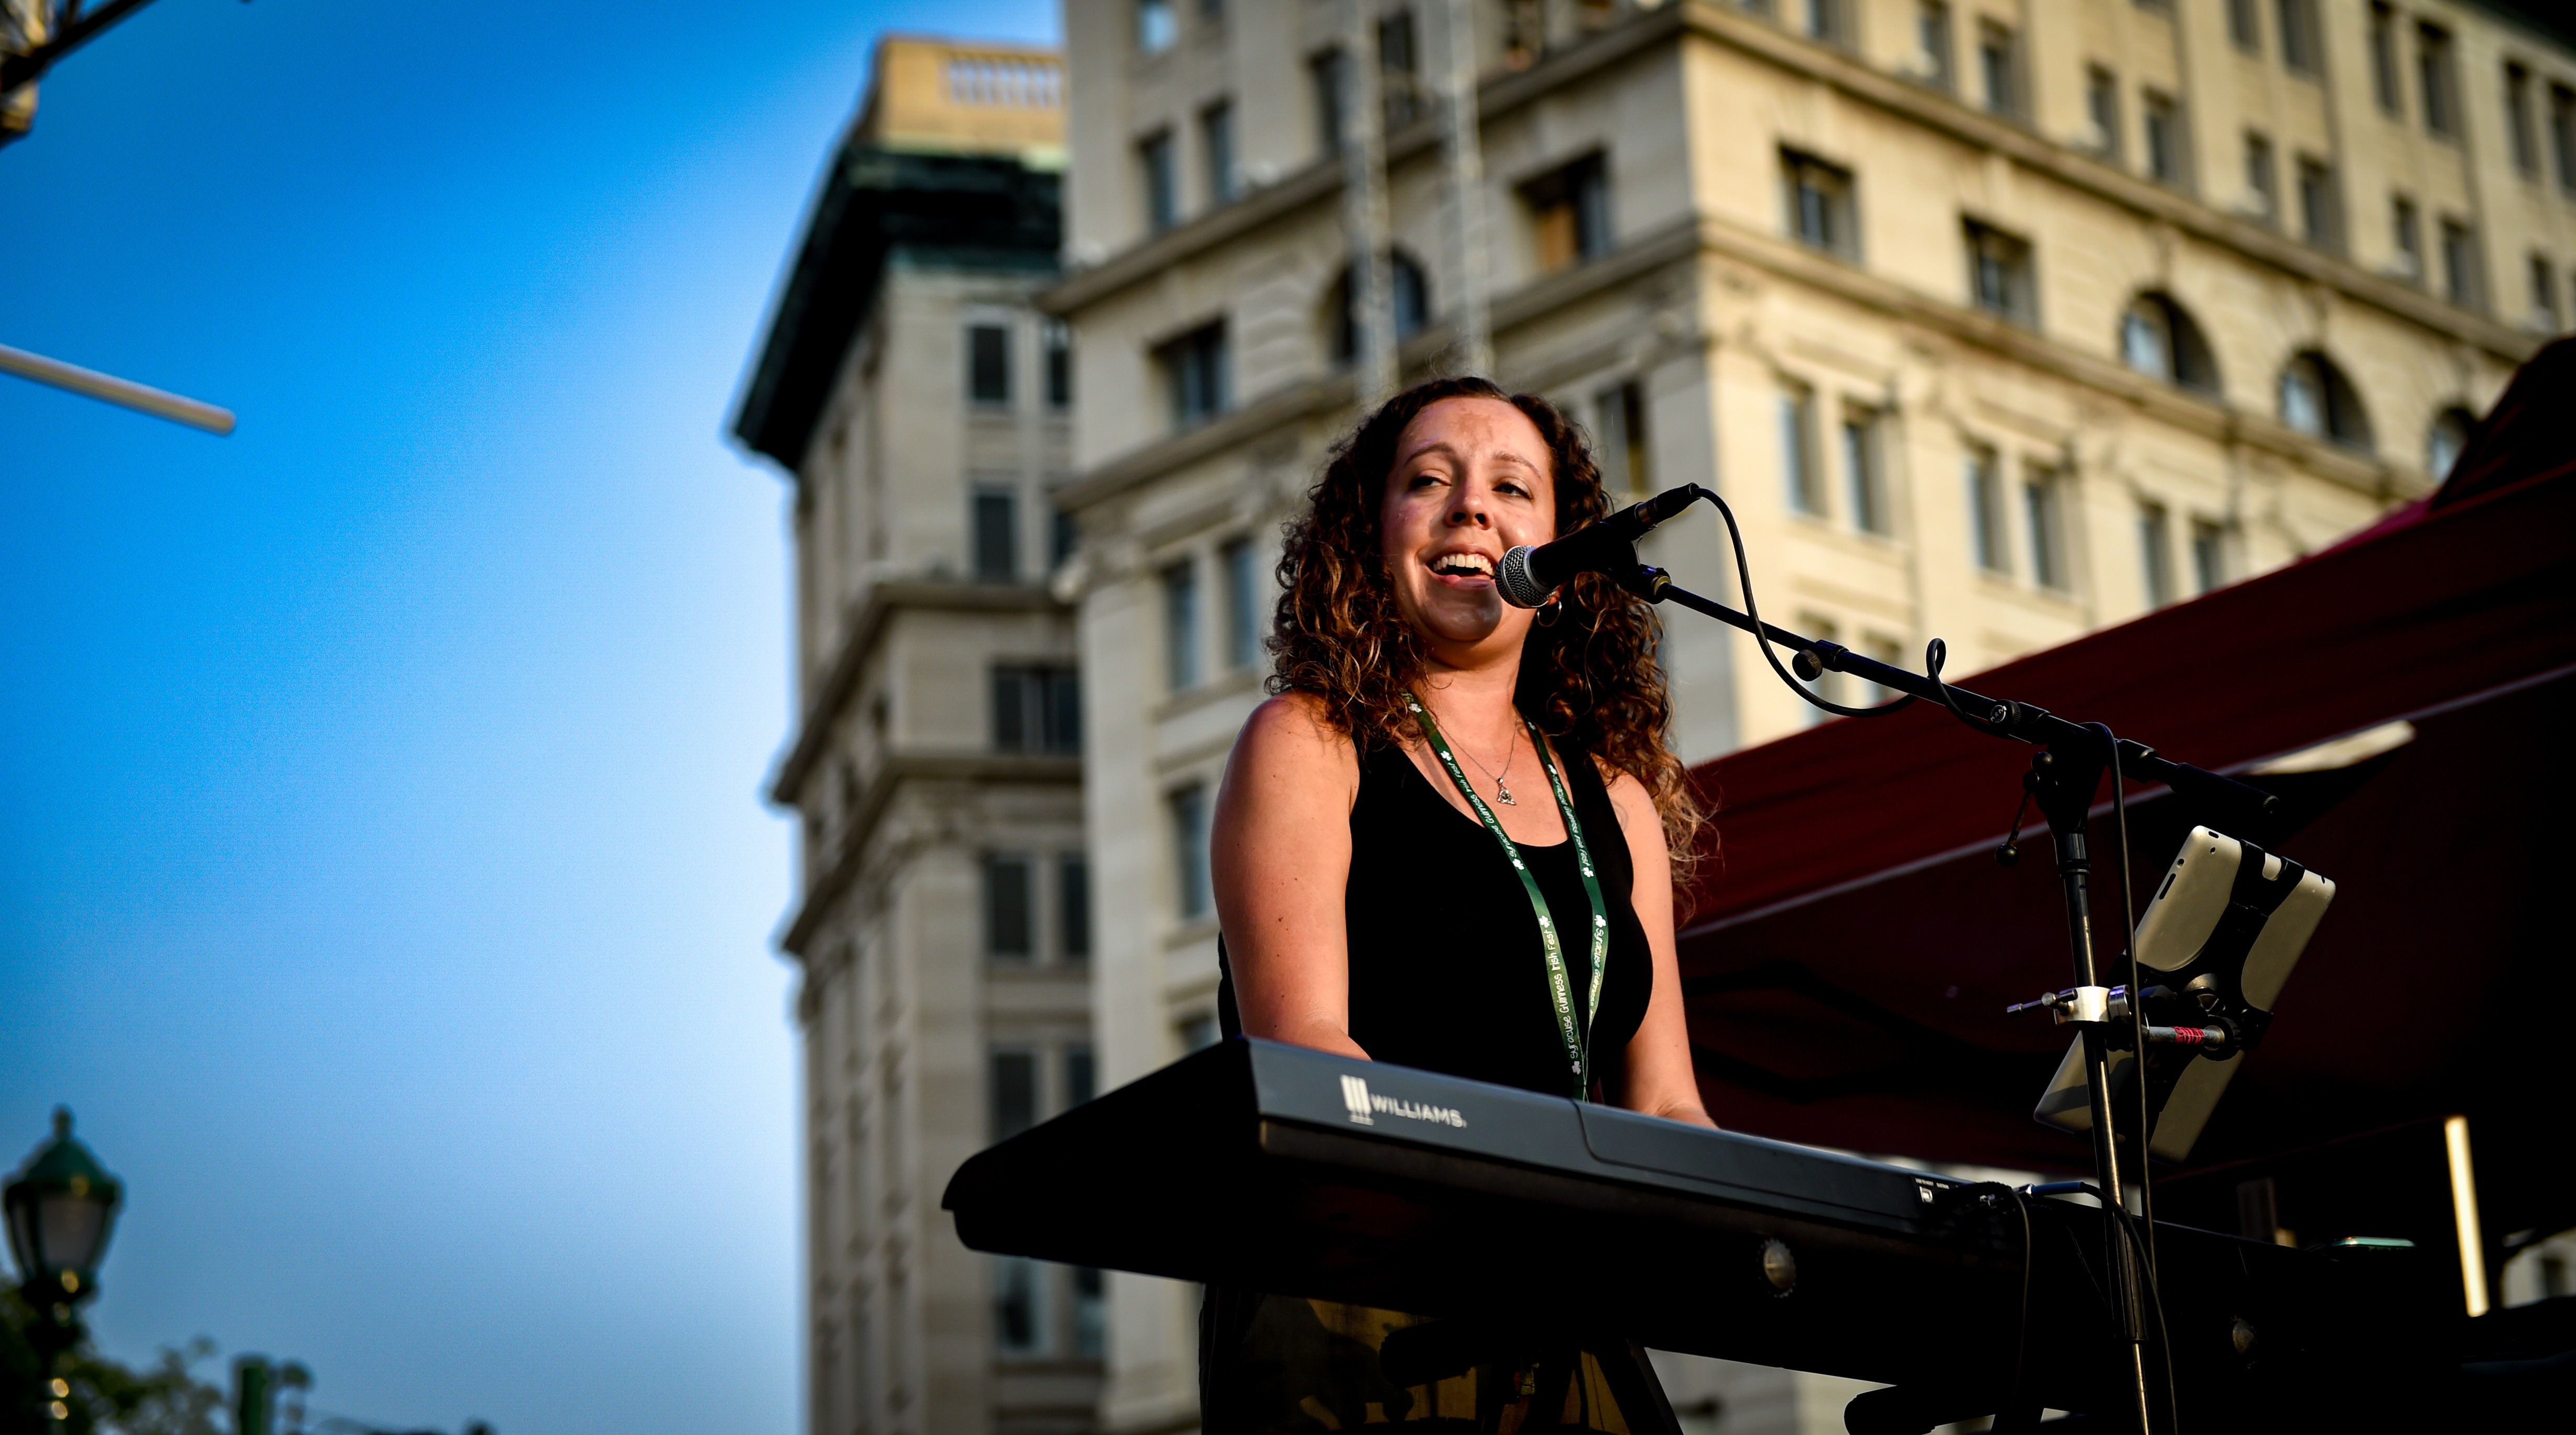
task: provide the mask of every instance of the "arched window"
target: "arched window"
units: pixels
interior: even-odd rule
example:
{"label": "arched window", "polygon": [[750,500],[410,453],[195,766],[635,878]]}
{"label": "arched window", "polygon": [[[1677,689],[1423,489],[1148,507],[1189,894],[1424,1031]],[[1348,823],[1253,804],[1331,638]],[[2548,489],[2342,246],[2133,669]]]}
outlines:
{"label": "arched window", "polygon": [[2476,418],[2466,408],[2454,406],[2445,409],[2437,415],[2428,433],[2426,449],[2426,471],[2437,483],[2445,480],[2465,450],[2476,425]]}
{"label": "arched window", "polygon": [[2374,445],[2368,422],[2357,393],[2339,369],[2324,354],[2311,350],[2296,355],[2283,367],[2279,385],[2280,419],[2294,430],[2366,453]]}
{"label": "arched window", "polygon": [[[1399,344],[1426,326],[1428,313],[1428,286],[1423,271],[1417,263],[1400,250],[1391,253],[1392,296],[1396,335]],[[1327,301],[1332,335],[1332,359],[1337,364],[1348,364],[1356,359],[1358,330],[1352,310],[1350,270],[1346,267],[1334,283]]]}
{"label": "arched window", "polygon": [[2123,362],[2136,372],[2193,392],[2216,395],[2220,387],[2215,361],[2198,325],[2178,303],[2162,292],[2140,294],[2123,314],[2119,336]]}

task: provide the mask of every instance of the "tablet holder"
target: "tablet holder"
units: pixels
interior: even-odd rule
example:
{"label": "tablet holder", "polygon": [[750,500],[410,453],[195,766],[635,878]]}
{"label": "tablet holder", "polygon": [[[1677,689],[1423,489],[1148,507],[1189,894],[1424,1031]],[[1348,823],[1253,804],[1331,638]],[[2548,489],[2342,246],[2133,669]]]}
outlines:
{"label": "tablet holder", "polygon": [[[2006,1008],[2006,1014],[2047,1009],[2058,1024],[2103,1022],[2106,1047],[2118,1053],[2146,1049],[2143,1060],[2112,1062],[2113,1101],[2126,1104],[2140,1099],[2131,1089],[2139,1071],[2145,1071],[2144,1122],[2150,1134],[2159,1129],[2166,1107],[2193,1060],[2225,1060],[2258,1048],[2273,1016],[2246,994],[2244,979],[2248,957],[2273,916],[2299,888],[2307,868],[2240,841],[2227,903],[2196,951],[2178,967],[2156,970],[2134,1004],[2127,985],[2108,988],[2098,999],[2082,988],[2061,990]],[[2044,1120],[2068,1092],[2052,1088],[2041,1104]],[[2087,1005],[2098,1000],[2102,1010],[2091,1014]]]}

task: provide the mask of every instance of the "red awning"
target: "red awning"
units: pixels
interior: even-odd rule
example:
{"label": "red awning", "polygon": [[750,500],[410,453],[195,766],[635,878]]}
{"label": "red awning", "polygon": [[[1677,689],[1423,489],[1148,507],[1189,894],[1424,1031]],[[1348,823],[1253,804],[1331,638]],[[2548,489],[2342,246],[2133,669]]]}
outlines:
{"label": "red awning", "polygon": [[[2178,760],[2227,771],[2403,719],[2414,740],[2343,769],[2261,779],[2290,809],[2273,832],[2238,831],[2335,879],[2339,897],[2189,1164],[2237,1159],[2450,1110],[2471,1114],[2490,1208],[2538,1180],[2562,1141],[2513,1142],[2515,1131],[2559,1131],[2576,1082],[2554,1057],[2576,998],[2576,950],[2555,901],[2570,885],[2568,718],[2576,688],[2576,343],[2559,343],[2528,364],[2440,492],[2324,554],[1958,682],[2112,729]],[[1711,864],[1680,955],[1704,1094],[1722,1124],[1786,1139],[1951,1161],[2072,1170],[2090,1164],[2085,1142],[2039,1126],[2028,1115],[2066,1039],[2045,1020],[2001,1015],[2004,1005],[2070,984],[2061,898],[2044,835],[2012,870],[1994,863],[2031,749],[1971,732],[1937,707],[1920,703],[1895,716],[1834,722],[1703,766],[1695,775],[1720,797],[1721,860]],[[2158,788],[2131,796],[2132,867],[2142,885],[2203,815]],[[2097,932],[2118,928],[2110,825],[2095,824]]]}

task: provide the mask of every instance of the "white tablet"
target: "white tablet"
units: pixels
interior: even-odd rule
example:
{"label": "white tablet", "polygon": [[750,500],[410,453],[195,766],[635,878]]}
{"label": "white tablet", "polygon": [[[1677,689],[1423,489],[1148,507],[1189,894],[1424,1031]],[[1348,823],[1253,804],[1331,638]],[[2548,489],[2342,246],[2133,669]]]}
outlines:
{"label": "white tablet", "polygon": [[[2170,866],[2139,925],[2137,941],[2142,984],[2172,988],[2188,1004],[2196,991],[2213,991],[2218,1014],[2251,1017],[2253,1040],[2334,895],[2335,884],[2298,864],[2203,827],[2194,827]],[[2244,1056],[2243,1050],[2212,1059],[2187,1046],[2151,1046],[2148,1065],[2151,1103],[2160,1095],[2150,1149],[2153,1155],[2177,1162],[2189,1154]],[[2044,1124],[2089,1134],[2092,1124],[2080,1038],[2071,1046],[2033,1115]],[[2135,1052],[2109,1054],[2113,1102],[2134,1103]],[[2151,1004],[2145,1014],[2152,1024],[2189,1024],[2188,1007],[2161,1012]],[[2106,985],[2117,979],[2122,968],[2115,958],[2101,963]]]}

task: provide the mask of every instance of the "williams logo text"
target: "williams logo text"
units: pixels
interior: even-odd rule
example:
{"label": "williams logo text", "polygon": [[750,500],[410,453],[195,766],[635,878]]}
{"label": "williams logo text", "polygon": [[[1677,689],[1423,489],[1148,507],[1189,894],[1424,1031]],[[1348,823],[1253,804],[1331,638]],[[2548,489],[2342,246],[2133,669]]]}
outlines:
{"label": "williams logo text", "polygon": [[1351,1121],[1356,1124],[1375,1125],[1375,1115],[1386,1115],[1408,1120],[1437,1123],[1463,1129],[1467,1124],[1461,1113],[1453,1108],[1420,1104],[1382,1095],[1373,1095],[1362,1078],[1346,1075],[1340,1078],[1344,1102]]}

